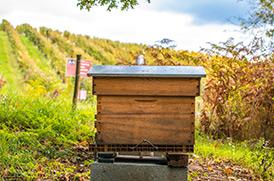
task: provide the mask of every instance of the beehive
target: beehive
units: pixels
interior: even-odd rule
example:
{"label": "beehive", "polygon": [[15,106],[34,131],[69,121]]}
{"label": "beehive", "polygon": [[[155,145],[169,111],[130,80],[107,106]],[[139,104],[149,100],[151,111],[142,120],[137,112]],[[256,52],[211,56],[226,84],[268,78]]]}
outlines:
{"label": "beehive", "polygon": [[111,151],[115,152],[124,151],[150,151],[173,152],[193,152],[194,139],[195,105],[195,96],[199,96],[200,92],[200,79],[206,75],[203,67],[185,66],[95,66],[90,70],[88,75],[93,77],[93,94],[97,96],[97,104],[96,127],[97,128],[96,141],[92,148],[96,151]]}

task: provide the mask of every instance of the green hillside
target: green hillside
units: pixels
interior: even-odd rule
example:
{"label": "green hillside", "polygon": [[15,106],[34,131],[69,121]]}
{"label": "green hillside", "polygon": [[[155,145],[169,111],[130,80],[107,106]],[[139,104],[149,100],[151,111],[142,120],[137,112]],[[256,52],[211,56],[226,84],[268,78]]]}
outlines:
{"label": "green hillside", "polygon": [[[273,147],[264,146],[268,143],[274,145],[273,116],[274,55],[262,60],[252,62],[245,58],[239,58],[236,50],[231,51],[230,57],[216,53],[194,52],[161,48],[155,48],[140,44],[126,43],[71,33],[67,31],[63,32],[45,27],[35,28],[27,24],[23,24],[16,27],[4,19],[0,25],[0,178],[15,180],[13,179],[32,180],[38,179],[47,180],[89,180],[89,164],[93,162],[93,157],[89,150],[89,146],[94,140],[95,130],[94,126],[95,102],[91,92],[91,78],[85,78],[81,80],[81,88],[88,90],[88,97],[86,101],[79,102],[76,110],[71,109],[74,78],[65,77],[65,69],[66,59],[81,54],[83,59],[88,60],[93,64],[114,65],[133,65],[137,55],[144,54],[147,65],[200,65],[205,67],[208,76],[202,80],[202,95],[197,98],[196,113],[196,123],[197,128],[195,154],[204,159],[218,160],[218,164],[225,160],[252,169],[254,173],[269,180],[273,174],[273,162],[274,154]],[[190,176],[197,177],[197,173],[192,172]]]}
{"label": "green hillside", "polygon": [[[73,57],[75,58],[77,54],[81,54],[83,59],[91,61],[92,64],[129,65],[134,64],[136,56],[140,54],[144,54],[148,64],[153,65],[190,65],[197,64],[199,59],[202,55],[198,53],[183,51],[178,51],[163,49],[161,50],[149,47],[145,45],[125,43],[97,38],[92,38],[86,35],[79,35],[71,33],[67,31],[63,32],[44,27],[38,28],[34,28],[30,25],[24,24],[14,27],[7,21],[3,20],[0,30],[1,34],[1,52],[0,56],[2,56],[0,76],[4,79],[6,83],[1,91],[10,90],[14,92],[21,92],[30,91],[37,95],[50,95],[54,92],[67,97],[71,96],[73,84],[73,79],[65,77],[65,70],[66,58]],[[82,86],[89,90],[91,89],[87,78]]]}
{"label": "green hillside", "polygon": [[[4,86],[9,87],[14,86],[13,82],[21,80],[22,83],[29,85],[32,87],[43,87],[48,92],[57,89],[63,89],[68,79],[64,77],[66,58],[71,57],[76,57],[77,54],[81,54],[83,59],[90,60],[94,64],[122,64],[127,65],[134,64],[137,55],[145,52],[145,57],[148,64],[155,65],[160,65],[171,64],[182,65],[195,64],[195,59],[201,55],[193,53],[187,51],[159,50],[143,45],[123,43],[97,38],[92,38],[86,35],[78,35],[67,32],[68,31],[62,32],[44,27],[38,29],[34,28],[27,24],[18,25],[15,29],[8,21],[3,20],[1,27],[1,51],[2,60],[6,63],[1,66],[1,76],[9,83]],[[11,89],[15,91],[21,90],[22,86],[14,87]]]}
{"label": "green hillside", "polygon": [[3,91],[15,90],[16,88],[22,84],[22,75],[19,70],[19,68],[16,62],[15,57],[12,52],[10,43],[9,41],[6,33],[2,31],[0,31],[0,60],[1,58],[0,65],[0,71],[3,79],[4,77],[7,83],[8,81],[8,86],[5,86],[4,90]]}

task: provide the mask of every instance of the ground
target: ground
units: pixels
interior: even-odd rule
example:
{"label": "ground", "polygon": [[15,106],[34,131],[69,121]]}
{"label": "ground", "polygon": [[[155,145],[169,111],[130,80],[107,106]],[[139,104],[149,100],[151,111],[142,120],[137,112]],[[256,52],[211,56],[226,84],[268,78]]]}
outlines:
{"label": "ground", "polygon": [[197,156],[193,157],[189,160],[189,176],[190,180],[221,180],[219,181],[228,180],[234,181],[245,180],[259,180],[261,179],[257,176],[250,170],[239,165],[237,165],[230,162],[232,161],[215,160],[211,158],[200,158]]}
{"label": "ground", "polygon": [[[189,160],[189,179],[194,181],[199,180],[214,180],[219,181],[228,180],[232,181],[237,180],[237,181],[244,180],[242,181],[249,180],[261,180],[259,176],[258,176],[250,170],[239,165],[234,164],[230,161],[222,160],[218,160],[211,158],[203,158],[196,155],[192,155]],[[67,160],[67,164],[72,164],[77,167],[77,173],[71,173],[67,175],[63,175],[62,178],[64,180],[68,180],[75,178],[75,174],[83,173],[85,174],[80,174],[78,178],[83,181],[85,180],[89,180],[90,171],[88,170],[90,169],[89,165],[84,165],[84,161],[89,159],[92,157],[92,153],[87,148],[83,147],[77,147],[78,155],[71,160]]]}

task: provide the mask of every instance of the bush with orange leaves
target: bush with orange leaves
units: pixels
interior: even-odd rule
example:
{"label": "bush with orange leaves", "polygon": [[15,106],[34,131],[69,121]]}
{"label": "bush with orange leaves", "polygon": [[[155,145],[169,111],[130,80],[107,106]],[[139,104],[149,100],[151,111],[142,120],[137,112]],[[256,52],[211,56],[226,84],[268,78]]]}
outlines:
{"label": "bush with orange leaves", "polygon": [[255,62],[244,60],[236,60],[232,58],[216,56],[211,58],[205,64],[207,71],[207,77],[205,84],[204,92],[202,97],[203,101],[203,107],[201,113],[201,127],[203,131],[212,135],[215,137],[220,137],[224,136],[242,140],[262,137],[270,141],[274,138],[273,123],[273,116],[274,76],[274,66],[273,59],[269,59]]}

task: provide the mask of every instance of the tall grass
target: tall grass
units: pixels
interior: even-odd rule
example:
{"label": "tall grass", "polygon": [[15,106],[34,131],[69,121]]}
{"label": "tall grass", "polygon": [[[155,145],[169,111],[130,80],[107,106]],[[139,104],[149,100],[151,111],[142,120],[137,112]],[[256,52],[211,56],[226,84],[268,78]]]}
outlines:
{"label": "tall grass", "polygon": [[30,95],[8,95],[10,96],[1,95],[0,98],[0,175],[5,176],[13,176],[27,178],[37,178],[34,173],[37,168],[37,164],[41,164],[41,160],[47,160],[60,158],[68,156],[71,152],[72,148],[81,142],[90,142],[94,134],[93,122],[94,116],[92,105],[92,103],[90,103],[73,112],[70,103],[64,99],[60,98],[38,97],[33,97]]}

